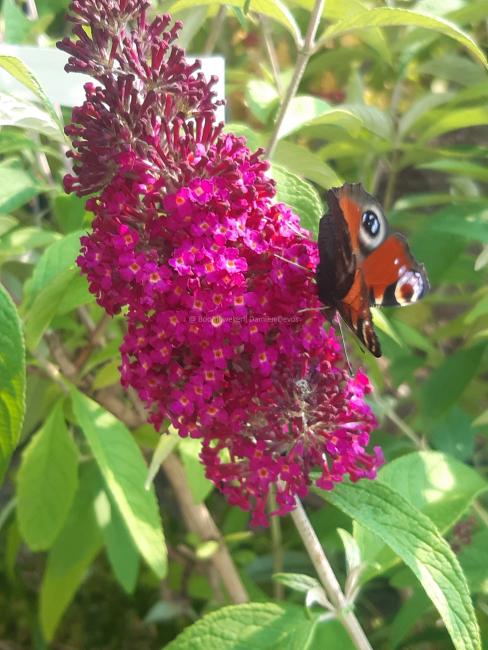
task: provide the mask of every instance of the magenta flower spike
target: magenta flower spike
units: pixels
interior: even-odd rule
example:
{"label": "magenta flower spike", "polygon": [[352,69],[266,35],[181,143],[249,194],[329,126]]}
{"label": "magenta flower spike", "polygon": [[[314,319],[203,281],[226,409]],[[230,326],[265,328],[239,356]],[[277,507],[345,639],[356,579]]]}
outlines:
{"label": "magenta flower spike", "polygon": [[251,152],[243,139],[224,132],[215,119],[214,79],[204,80],[198,61],[190,65],[175,43],[181,25],[164,16],[147,23],[147,3],[131,0],[77,0],[70,7],[74,38],[61,41],[57,46],[71,55],[66,71],[87,73],[97,82],[85,84],[86,102],[75,110],[66,132],[72,139],[73,173],[65,178],[66,191],[89,196],[86,207],[95,214],[91,230],[83,239],[78,263],[100,305],[110,314],[123,313],[128,327],[122,346],[121,380],[125,387],[133,386],[146,407],[149,421],[158,429],[168,419],[181,435],[201,439],[206,474],[230,502],[252,512],[252,524],[267,525],[266,505],[271,485],[276,485],[277,515],[293,510],[296,496],[304,497],[311,483],[311,471],[318,470],[317,485],[328,490],[347,475],[353,480],[373,478],[382,461],[381,450],[365,451],[376,419],[363,397],[371,390],[366,376],[360,371],[352,378],[345,369],[341,347],[332,329],[327,329],[317,298],[314,278],[318,255],[316,243],[287,206],[274,202],[275,189],[261,151]]}

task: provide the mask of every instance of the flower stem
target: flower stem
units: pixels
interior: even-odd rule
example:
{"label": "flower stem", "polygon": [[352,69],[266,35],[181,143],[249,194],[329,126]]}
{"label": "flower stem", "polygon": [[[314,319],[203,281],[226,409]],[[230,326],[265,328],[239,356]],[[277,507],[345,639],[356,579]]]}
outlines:
{"label": "flower stem", "polygon": [[325,0],[316,0],[314,7],[311,14],[304,43],[298,53],[296,65],[292,79],[287,89],[285,97],[281,106],[267,150],[267,156],[270,160],[274,153],[278,140],[279,132],[290,104],[296,93],[313,50],[315,37],[325,4]]}
{"label": "flower stem", "polygon": [[297,497],[295,510],[291,511],[291,516],[298,531],[328,598],[335,608],[337,617],[348,633],[357,650],[373,650],[358,620],[353,612],[348,609],[350,605],[343,593],[338,581],[313,528],[299,499]]}

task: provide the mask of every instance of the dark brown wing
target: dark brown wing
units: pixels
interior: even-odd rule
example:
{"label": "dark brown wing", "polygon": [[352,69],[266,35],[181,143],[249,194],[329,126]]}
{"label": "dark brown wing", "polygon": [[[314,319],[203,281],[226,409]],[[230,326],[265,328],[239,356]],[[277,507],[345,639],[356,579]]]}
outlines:
{"label": "dark brown wing", "polygon": [[343,216],[335,191],[331,190],[327,194],[327,199],[329,210],[320,221],[319,228],[318,245],[320,262],[317,268],[317,281],[319,298],[326,306],[337,307],[349,291],[354,280],[356,267],[356,258],[352,251],[351,240],[347,224]]}

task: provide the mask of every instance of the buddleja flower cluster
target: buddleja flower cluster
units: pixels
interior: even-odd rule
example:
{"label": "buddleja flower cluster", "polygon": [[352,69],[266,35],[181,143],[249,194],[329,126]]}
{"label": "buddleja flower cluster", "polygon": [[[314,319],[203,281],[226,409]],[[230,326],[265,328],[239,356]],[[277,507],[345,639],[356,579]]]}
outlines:
{"label": "buddleja flower cluster", "polygon": [[89,74],[97,83],[86,83],[86,102],[73,111],[72,123],[66,130],[73,143],[73,174],[65,178],[65,190],[90,197],[86,206],[95,214],[91,232],[82,239],[82,252],[77,261],[100,305],[111,315],[122,311],[128,326],[122,346],[122,385],[134,387],[147,409],[149,420],[158,430],[168,419],[181,435],[200,439],[207,477],[227,496],[229,502],[252,512],[253,524],[267,524],[266,505],[271,485],[276,485],[277,514],[285,514],[294,507],[296,495],[305,496],[311,482],[310,471],[319,470],[318,486],[329,490],[345,476],[373,478],[382,456],[377,448],[372,456],[365,451],[375,419],[363,396],[370,390],[366,376],[360,372],[351,378],[344,368],[340,346],[332,330],[326,331],[316,295],[314,276],[317,260],[317,246],[288,207],[274,201],[275,189],[260,151],[252,153],[241,138],[223,132],[215,117],[214,79],[204,80],[198,62],[190,64],[175,43],[181,25],[164,16],[147,22],[147,3],[134,0],[78,0],[70,5],[74,37],[57,45],[71,56],[66,70]]}

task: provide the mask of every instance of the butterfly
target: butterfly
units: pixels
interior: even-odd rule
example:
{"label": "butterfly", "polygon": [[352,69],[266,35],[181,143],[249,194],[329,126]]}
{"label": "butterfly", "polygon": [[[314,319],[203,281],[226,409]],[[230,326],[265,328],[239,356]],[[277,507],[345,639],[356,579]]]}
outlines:
{"label": "butterfly", "polygon": [[381,357],[381,347],[372,322],[371,306],[403,306],[416,302],[430,289],[425,267],[416,261],[410,252],[406,239],[400,233],[389,234],[389,226],[382,208],[378,201],[359,184],[346,184],[339,188],[333,188],[327,192],[328,212],[320,219],[318,240],[319,262],[316,275],[319,298],[327,307],[336,310],[358,338],[374,356]]}

